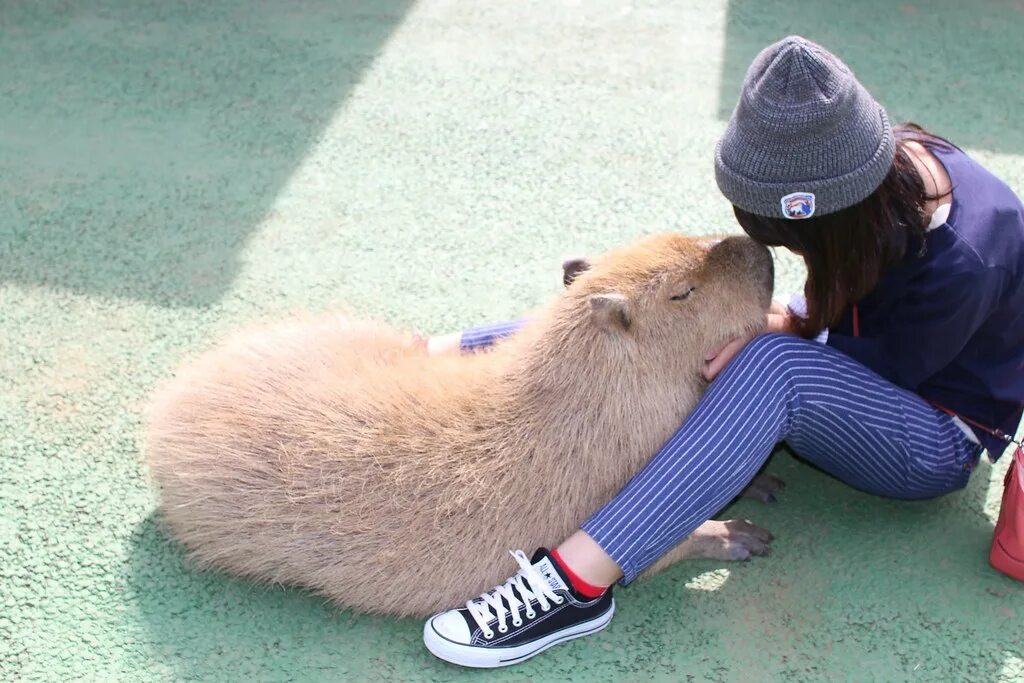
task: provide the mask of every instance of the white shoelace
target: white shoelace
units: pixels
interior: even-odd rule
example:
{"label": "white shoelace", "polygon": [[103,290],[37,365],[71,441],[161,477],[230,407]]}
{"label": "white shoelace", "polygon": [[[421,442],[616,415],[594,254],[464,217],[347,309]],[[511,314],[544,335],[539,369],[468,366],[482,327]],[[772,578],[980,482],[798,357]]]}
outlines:
{"label": "white shoelace", "polygon": [[[516,627],[521,626],[523,622],[520,616],[520,609],[525,607],[525,615],[529,620],[537,616],[530,603],[531,599],[537,599],[543,612],[550,610],[550,603],[559,604],[563,603],[563,598],[556,595],[547,582],[533,566],[523,551],[518,550],[509,552],[520,567],[519,572],[502,585],[496,587],[478,598],[467,602],[466,607],[488,639],[494,637],[494,631],[488,626],[492,619],[497,618],[499,632],[504,633],[508,631],[506,616],[510,614],[512,618],[512,625]],[[514,586],[522,600],[517,597],[513,591]],[[502,601],[503,597],[507,603],[508,609]]]}

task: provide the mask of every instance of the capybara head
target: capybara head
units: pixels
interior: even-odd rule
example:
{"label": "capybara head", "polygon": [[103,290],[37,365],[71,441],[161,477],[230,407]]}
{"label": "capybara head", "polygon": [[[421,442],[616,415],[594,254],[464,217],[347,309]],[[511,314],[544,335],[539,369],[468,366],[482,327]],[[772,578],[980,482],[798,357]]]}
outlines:
{"label": "capybara head", "polygon": [[672,234],[651,236],[589,262],[585,259],[571,259],[562,264],[566,306],[571,307],[572,331],[583,335],[622,362],[658,368],[674,376],[700,374],[706,354],[732,338],[755,333],[764,326],[766,310],[770,304],[774,277],[772,257],[765,247],[746,237],[695,238]]}

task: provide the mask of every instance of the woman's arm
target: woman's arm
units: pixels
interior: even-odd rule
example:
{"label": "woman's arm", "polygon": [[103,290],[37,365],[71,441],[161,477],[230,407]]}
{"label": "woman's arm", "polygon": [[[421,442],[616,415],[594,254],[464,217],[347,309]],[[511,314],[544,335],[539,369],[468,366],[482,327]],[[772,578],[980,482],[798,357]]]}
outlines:
{"label": "woman's arm", "polygon": [[1008,275],[1000,268],[985,268],[941,278],[930,278],[911,284],[894,316],[897,321],[880,335],[874,337],[869,329],[863,338],[832,331],[827,342],[886,378],[913,391],[930,377],[944,368],[961,352],[990,314],[1006,285]]}

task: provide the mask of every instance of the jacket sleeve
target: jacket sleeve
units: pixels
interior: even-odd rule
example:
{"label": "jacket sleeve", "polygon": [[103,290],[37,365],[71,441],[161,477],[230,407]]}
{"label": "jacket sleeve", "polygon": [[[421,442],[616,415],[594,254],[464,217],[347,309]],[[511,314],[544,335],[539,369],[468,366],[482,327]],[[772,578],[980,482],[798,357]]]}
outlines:
{"label": "jacket sleeve", "polygon": [[856,337],[830,332],[826,343],[842,351],[891,381],[912,390],[951,363],[964,348],[988,317],[1000,298],[1006,284],[1006,272],[999,268],[979,267],[952,275],[926,276],[910,283],[895,312],[893,324],[879,336]]}

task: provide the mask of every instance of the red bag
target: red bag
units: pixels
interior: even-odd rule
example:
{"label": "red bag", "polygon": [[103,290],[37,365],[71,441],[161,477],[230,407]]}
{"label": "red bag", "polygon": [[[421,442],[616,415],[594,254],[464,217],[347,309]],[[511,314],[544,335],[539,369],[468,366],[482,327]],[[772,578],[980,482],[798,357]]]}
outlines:
{"label": "red bag", "polygon": [[1019,445],[1013,454],[1011,463],[1005,478],[1003,495],[998,519],[995,529],[989,557],[991,565],[999,571],[1024,582],[1024,451]]}

